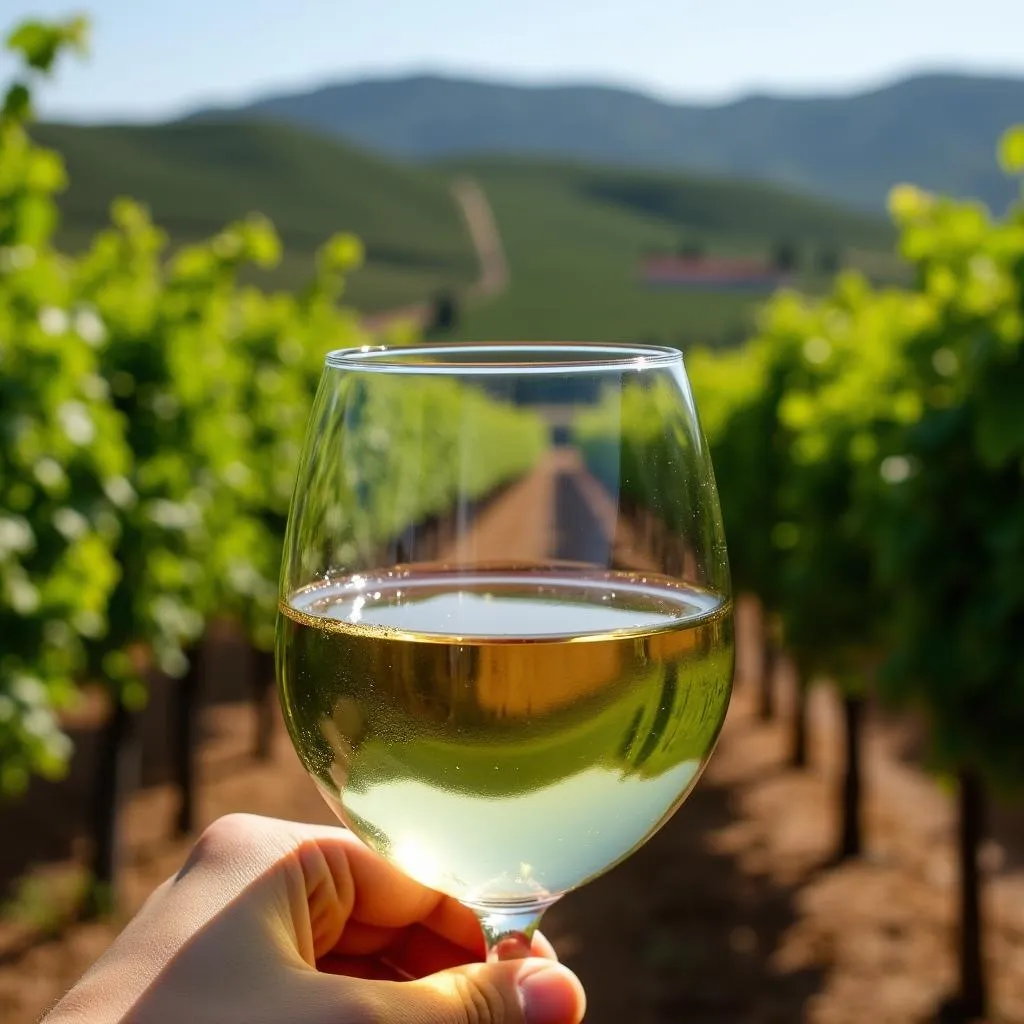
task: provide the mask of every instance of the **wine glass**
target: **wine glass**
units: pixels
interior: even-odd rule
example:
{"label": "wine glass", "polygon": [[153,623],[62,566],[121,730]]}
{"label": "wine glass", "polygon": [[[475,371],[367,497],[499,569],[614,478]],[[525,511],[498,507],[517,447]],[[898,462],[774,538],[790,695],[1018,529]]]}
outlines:
{"label": "wine glass", "polygon": [[734,664],[732,610],[727,557],[713,471],[679,352],[669,348],[616,344],[454,344],[344,350],[328,355],[310,420],[285,538],[277,651],[281,701],[289,732],[302,762],[332,809],[364,842],[416,880],[459,899],[479,916],[492,959],[523,956],[543,912],[562,895],[610,869],[650,838],[689,794],[714,747],[729,702]]}

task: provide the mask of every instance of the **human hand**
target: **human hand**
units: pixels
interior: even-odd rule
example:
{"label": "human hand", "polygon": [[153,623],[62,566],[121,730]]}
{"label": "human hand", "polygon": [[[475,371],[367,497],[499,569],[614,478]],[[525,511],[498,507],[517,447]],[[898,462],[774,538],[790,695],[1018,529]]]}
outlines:
{"label": "human hand", "polygon": [[484,945],[477,918],[462,905],[407,878],[342,829],[310,826],[245,815],[232,815],[215,822],[199,839],[181,871],[158,888],[107,952],[49,1014],[42,1024],[373,1024],[396,1021],[435,1024],[577,1024],[583,1017],[584,995],[578,979],[556,961],[550,945],[538,934],[529,959],[482,964]]}

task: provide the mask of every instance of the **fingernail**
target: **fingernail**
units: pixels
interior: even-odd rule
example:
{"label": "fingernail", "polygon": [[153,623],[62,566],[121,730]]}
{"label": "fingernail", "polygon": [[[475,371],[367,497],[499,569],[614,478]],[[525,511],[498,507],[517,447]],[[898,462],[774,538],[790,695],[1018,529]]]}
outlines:
{"label": "fingernail", "polygon": [[518,983],[526,1024],[578,1024],[582,1019],[585,1006],[585,999],[581,984],[572,972],[559,964],[545,964],[520,977]]}

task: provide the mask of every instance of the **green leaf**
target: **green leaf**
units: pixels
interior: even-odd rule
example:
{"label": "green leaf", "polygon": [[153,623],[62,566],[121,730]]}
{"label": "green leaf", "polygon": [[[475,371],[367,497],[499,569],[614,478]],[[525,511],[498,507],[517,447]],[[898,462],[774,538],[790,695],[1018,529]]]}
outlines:
{"label": "green leaf", "polygon": [[337,234],[322,246],[317,257],[319,266],[323,272],[332,273],[344,273],[356,269],[362,264],[364,257],[364,252],[362,244],[359,239],[350,234]]}
{"label": "green leaf", "polygon": [[893,187],[889,193],[888,202],[889,211],[894,220],[901,223],[913,220],[922,216],[930,210],[932,205],[932,197],[925,191],[913,185],[907,184],[900,184]]}
{"label": "green leaf", "polygon": [[38,192],[53,193],[63,189],[67,182],[64,164],[59,154],[48,150],[37,148],[31,154],[25,174],[25,182],[28,188]]}
{"label": "green leaf", "polygon": [[35,246],[45,242],[50,238],[58,222],[57,208],[51,199],[45,195],[31,194],[22,199],[15,211],[15,237],[20,243]]}
{"label": "green leaf", "polygon": [[1021,413],[1024,390],[1024,362],[1018,359],[1008,366],[997,366],[987,378],[984,402],[979,403],[976,427],[976,436],[979,455],[985,464],[994,469],[1001,467],[1011,460],[1020,458],[1024,453],[1024,417]]}
{"label": "green leaf", "polygon": [[39,21],[25,21],[7,36],[6,45],[8,49],[20,55],[30,67],[43,72],[49,71],[62,48],[69,46],[81,52],[86,50],[89,26],[86,17],[76,17],[62,23],[50,23]]}
{"label": "green leaf", "polygon": [[27,121],[32,117],[31,96],[28,87],[22,83],[15,83],[8,88],[2,110],[2,117],[5,122],[22,123]]}
{"label": "green leaf", "polygon": [[1016,125],[1005,132],[1001,138],[999,145],[999,161],[1002,168],[1007,174],[1024,174],[1024,125]]}

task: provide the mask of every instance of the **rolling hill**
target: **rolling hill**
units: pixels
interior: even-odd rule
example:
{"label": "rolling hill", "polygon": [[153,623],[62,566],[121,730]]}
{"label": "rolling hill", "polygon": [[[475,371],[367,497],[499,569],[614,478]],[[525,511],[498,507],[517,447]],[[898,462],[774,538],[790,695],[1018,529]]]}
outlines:
{"label": "rolling hill", "polygon": [[880,209],[889,188],[898,181],[911,181],[928,188],[979,197],[999,208],[1015,195],[1016,186],[999,175],[994,158],[996,140],[1007,126],[1024,118],[1024,79],[933,73],[853,95],[813,98],[754,96],[721,105],[672,104],[637,92],[596,86],[530,87],[435,76],[366,80],[324,86],[313,91],[268,96],[235,111],[305,126],[399,158],[423,158],[480,153],[546,155],[592,162],[695,171],[772,181],[858,206]]}
{"label": "rolling hill", "polygon": [[[847,263],[888,274],[898,272],[898,263],[891,255],[893,235],[887,222],[768,186],[716,179],[512,158],[491,157],[449,162],[444,167],[473,176],[487,193],[503,238],[511,273],[511,287],[493,301],[467,312],[454,336],[462,340],[560,339],[653,341],[684,346],[693,342],[729,344],[742,338],[750,328],[753,309],[763,296],[748,293],[651,289],[638,278],[638,260],[648,250],[674,250],[683,242],[700,245],[711,255],[764,257],[780,239],[794,243],[808,264],[822,247],[841,247]],[[823,283],[811,273],[802,282],[811,289]]]}
{"label": "rolling hill", "polygon": [[283,124],[243,122],[192,122],[146,127],[41,125],[35,130],[40,139],[65,154],[72,186],[62,198],[64,241],[74,247],[104,223],[111,198],[126,193],[146,202],[176,243],[210,235],[229,219],[257,210],[273,218],[284,240],[286,256],[275,283],[291,285],[308,274],[313,249],[332,231],[351,230],[367,242],[370,266],[353,277],[350,298],[363,311],[397,308],[476,279],[477,259],[451,191],[451,181],[466,174],[477,180],[491,203],[510,263],[511,286],[496,299],[464,307],[457,336],[479,338],[645,338],[681,344],[696,340],[718,342],[738,339],[749,327],[749,314],[758,295],[650,289],[638,281],[639,262],[649,251],[675,251],[683,244],[698,245],[711,255],[766,257],[779,242],[795,244],[808,264],[821,248],[841,249],[848,261],[872,259],[884,269],[893,238],[885,221],[775,187],[721,179],[521,158],[489,157],[436,163],[427,168],[395,163]]}
{"label": "rolling hill", "polygon": [[284,241],[285,258],[272,281],[291,286],[309,277],[314,249],[334,231],[351,231],[360,236],[367,248],[368,266],[352,277],[351,298],[363,310],[392,307],[427,297],[436,289],[471,281],[477,273],[477,258],[444,172],[394,163],[287,125],[213,121],[159,126],[104,126],[38,125],[33,131],[40,141],[59,150],[67,162],[71,185],[60,201],[63,215],[62,242],[76,249],[106,221],[110,200],[124,194],[145,202],[176,243],[210,236],[229,220],[257,210],[272,218]]}

